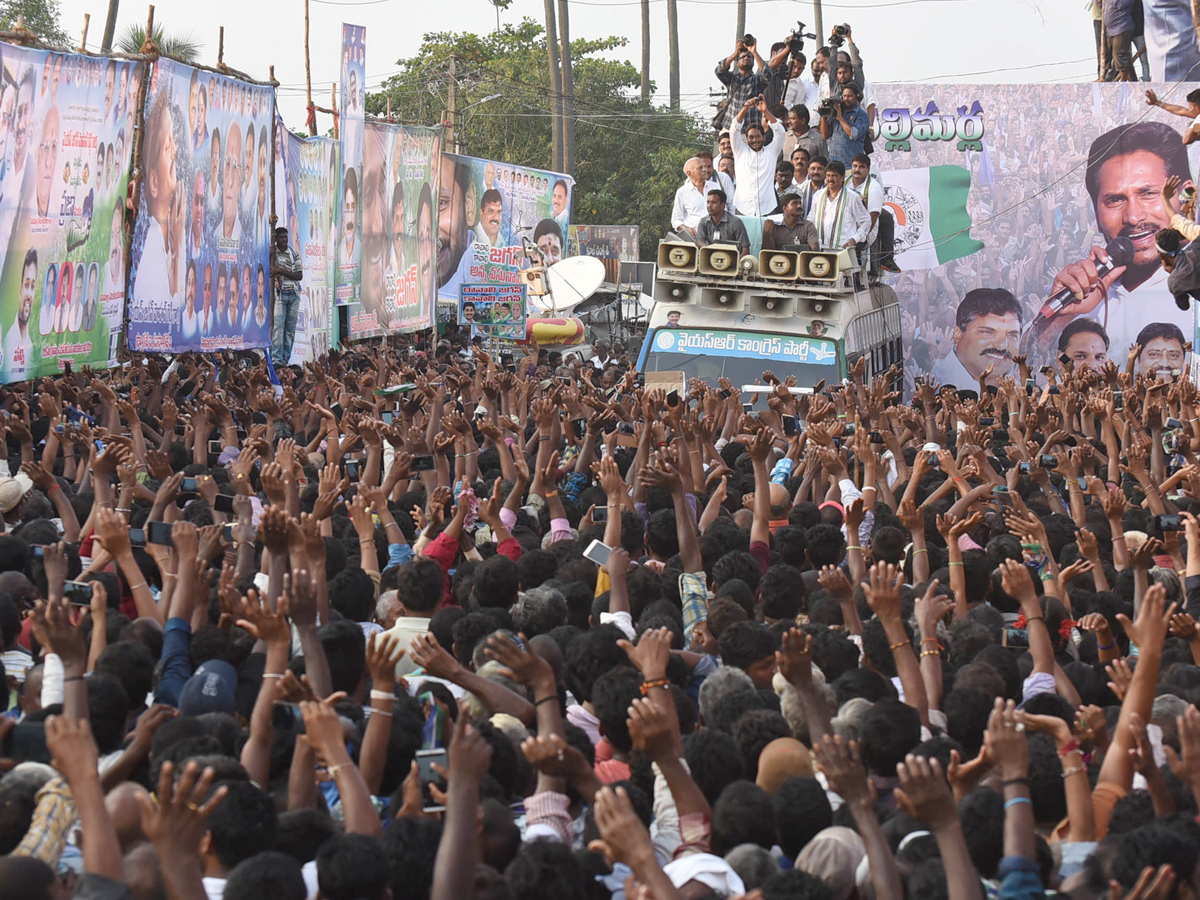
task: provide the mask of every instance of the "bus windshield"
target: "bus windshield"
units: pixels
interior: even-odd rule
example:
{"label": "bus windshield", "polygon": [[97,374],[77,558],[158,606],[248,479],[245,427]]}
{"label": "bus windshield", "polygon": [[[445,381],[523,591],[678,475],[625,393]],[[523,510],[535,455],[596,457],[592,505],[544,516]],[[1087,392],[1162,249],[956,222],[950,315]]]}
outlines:
{"label": "bus windshield", "polygon": [[770,369],[782,380],[793,374],[799,387],[811,387],[821,380],[832,382],[839,378],[838,355],[835,342],[824,338],[777,333],[678,328],[659,328],[647,337],[639,367],[642,372],[680,371],[687,379],[700,378],[715,387],[719,377],[726,377],[736,386],[760,383],[762,370]]}

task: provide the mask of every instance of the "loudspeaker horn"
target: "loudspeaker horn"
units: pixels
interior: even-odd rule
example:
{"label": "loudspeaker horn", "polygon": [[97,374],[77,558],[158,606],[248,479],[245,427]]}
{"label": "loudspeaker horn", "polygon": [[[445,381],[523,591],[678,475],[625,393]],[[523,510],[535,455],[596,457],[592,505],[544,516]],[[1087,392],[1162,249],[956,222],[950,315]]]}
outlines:
{"label": "loudspeaker horn", "polygon": [[700,249],[698,269],[699,273],[710,276],[731,278],[736,277],[739,273],[738,265],[739,251],[736,246],[715,244],[706,246]]}
{"label": "loudspeaker horn", "polygon": [[763,278],[774,280],[790,281],[796,280],[799,270],[799,254],[793,251],[775,250],[762,250],[759,255],[759,270]]}
{"label": "loudspeaker horn", "polygon": [[694,244],[683,242],[664,242],[659,243],[657,261],[659,271],[668,270],[686,272],[696,272],[698,249]]}
{"label": "loudspeaker horn", "polygon": [[733,288],[720,288],[710,287],[701,289],[700,302],[701,308],[715,311],[740,312],[745,310],[745,293]]}

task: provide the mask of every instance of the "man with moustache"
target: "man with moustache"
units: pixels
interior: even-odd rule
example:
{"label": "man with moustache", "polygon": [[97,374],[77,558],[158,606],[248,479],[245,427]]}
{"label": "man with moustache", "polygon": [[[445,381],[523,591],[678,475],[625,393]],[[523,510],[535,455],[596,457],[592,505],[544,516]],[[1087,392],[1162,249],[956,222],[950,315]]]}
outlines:
{"label": "man with moustache", "polygon": [[697,157],[692,157],[684,164],[685,182],[676,192],[671,219],[671,228],[682,236],[695,238],[696,229],[706,214],[707,191],[721,189],[715,186],[709,187],[705,177],[705,170],[702,160]]}
{"label": "man with moustache", "polygon": [[258,228],[266,227],[267,220],[268,157],[269,153],[267,132],[264,125],[260,130],[258,153],[256,232]]}
{"label": "man with moustache", "polygon": [[998,386],[1013,368],[1013,355],[1018,352],[1022,321],[1022,310],[1016,298],[1008,290],[980,288],[968,292],[957,308],[956,325],[952,336],[953,350],[933,366],[931,374],[940,384],[966,389],[978,384],[979,380],[991,366],[986,383]]}
{"label": "man with moustache", "polygon": [[211,263],[207,263],[204,270],[203,285],[203,305],[199,315],[199,328],[200,334],[206,334],[210,332],[214,316],[212,311],[213,283],[213,272]]}
{"label": "man with moustache", "polygon": [[500,192],[494,189],[489,189],[484,192],[481,202],[480,219],[474,230],[476,240],[493,248],[500,245],[500,232],[503,204]]}
{"label": "man with moustache", "polygon": [[1184,333],[1173,323],[1156,322],[1146,326],[1139,332],[1136,341],[1139,351],[1137,359],[1137,371],[1149,381],[1171,381],[1182,372],[1186,356]]}
{"label": "man with moustache", "polygon": [[14,125],[13,170],[10,176],[10,188],[5,193],[22,199],[21,206],[26,204],[35,175],[30,174],[30,142],[33,114],[34,76],[32,67],[26,67],[18,85],[16,107],[14,111]]}
{"label": "man with moustache", "polygon": [[[1168,274],[1162,267],[1155,240],[1159,231],[1171,225],[1160,194],[1168,176],[1179,176],[1181,189],[1192,185],[1187,154],[1180,133],[1164,123],[1146,121],[1123,125],[1097,138],[1090,146],[1085,180],[1102,240],[1086,258],[1065,267],[1055,278],[1050,293],[1066,288],[1074,293],[1074,300],[1057,312],[1055,326],[1044,331],[1042,341],[1056,340],[1060,328],[1081,315],[1103,322],[1113,345],[1120,348],[1131,346],[1145,322],[1170,322],[1189,334],[1193,318],[1191,311],[1179,309],[1167,286]],[[1097,267],[1109,259],[1104,245],[1120,235],[1133,242],[1134,256],[1129,265],[1116,267],[1101,277]]]}
{"label": "man with moustache", "polygon": [[1093,320],[1081,317],[1070,323],[1063,331],[1058,340],[1058,348],[1060,356],[1065,353],[1071,360],[1076,371],[1086,368],[1099,372],[1108,361],[1109,337],[1101,325]]}
{"label": "man with moustache", "polygon": [[[181,337],[184,342],[196,343],[199,336],[199,313],[196,307],[197,281],[196,274],[196,265],[194,260],[188,260],[185,284],[185,299],[181,323]],[[211,269],[208,276],[211,277]]]}
{"label": "man with moustache", "polygon": [[565,234],[569,228],[567,208],[569,196],[567,182],[562,179],[557,179],[554,183],[552,190],[552,207],[554,220]]}

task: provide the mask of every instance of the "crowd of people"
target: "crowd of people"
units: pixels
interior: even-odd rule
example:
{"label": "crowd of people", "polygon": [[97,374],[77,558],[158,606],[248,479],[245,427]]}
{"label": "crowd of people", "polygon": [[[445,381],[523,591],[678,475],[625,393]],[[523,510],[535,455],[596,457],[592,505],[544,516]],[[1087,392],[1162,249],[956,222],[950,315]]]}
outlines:
{"label": "crowd of people", "polygon": [[1061,361],[1040,390],[1021,357],[1019,378],[971,392],[920,380],[910,406],[896,401],[898,370],[870,380],[858,362],[844,384],[802,395],[768,371],[766,396],[696,381],[677,394],[642,387],[620,351],[565,359],[532,346],[524,358],[491,357],[462,338],[395,338],[280,371],[280,390],[250,357],[152,359],[5,388],[0,428],[8,469],[0,480],[0,657],[7,685],[0,725],[0,899],[218,900],[550,898],[1030,898],[1058,890],[1072,899],[1193,897],[1200,888],[1200,711],[1200,543],[1197,391],[1191,380]]}

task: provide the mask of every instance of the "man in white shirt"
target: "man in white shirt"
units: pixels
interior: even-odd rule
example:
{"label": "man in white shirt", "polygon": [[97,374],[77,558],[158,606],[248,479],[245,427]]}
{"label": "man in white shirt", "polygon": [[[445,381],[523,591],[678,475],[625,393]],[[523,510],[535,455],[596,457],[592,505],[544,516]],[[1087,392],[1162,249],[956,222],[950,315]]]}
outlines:
{"label": "man in white shirt", "polygon": [[688,159],[684,166],[686,182],[676,190],[671,219],[672,229],[682,236],[686,236],[694,239],[696,228],[701,220],[706,214],[706,187],[705,170],[702,162],[697,156]]}
{"label": "man in white shirt", "polygon": [[[1084,259],[1065,266],[1053,280],[1051,294],[1068,287],[1080,301],[1065,305],[1057,314],[1054,326],[1043,331],[1040,342],[1043,351],[1049,353],[1062,327],[1083,314],[1104,324],[1115,356],[1123,356],[1147,323],[1174,323],[1186,335],[1193,329],[1193,311],[1179,309],[1171,295],[1156,243],[1158,232],[1170,226],[1170,214],[1160,194],[1170,175],[1179,176],[1178,188],[1192,186],[1187,151],[1179,132],[1164,122],[1143,121],[1122,125],[1098,137],[1089,148],[1085,181],[1093,206],[1099,240]],[[1133,244],[1133,256],[1127,266],[1105,267],[1108,256],[1106,244],[1121,236]]]}
{"label": "man in white shirt", "polygon": [[23,262],[21,280],[19,284],[17,316],[3,342],[3,368],[9,381],[21,381],[27,377],[27,373],[33,366],[32,342],[29,327],[33,300],[38,278],[39,266],[38,254],[36,248],[30,247],[26,252]]}
{"label": "man in white shirt", "polygon": [[[784,129],[767,107],[761,96],[748,101],[738,113],[735,127],[730,136],[739,181],[735,193],[735,204],[739,215],[760,217],[769,214],[777,204],[775,192],[775,170],[783,148]],[[771,129],[773,137],[770,144],[764,144],[765,137],[762,127],[751,124],[743,137],[740,125],[751,107],[757,108],[765,125]]]}
{"label": "man in white shirt", "polygon": [[867,255],[864,259],[864,267],[870,266],[872,270],[877,267],[877,253],[871,251],[878,237],[880,229],[879,223],[883,207],[884,191],[879,179],[870,173],[870,157],[863,153],[855,155],[852,159],[850,189],[859,195],[863,202],[871,221],[871,225],[866,241],[869,246]]}
{"label": "man in white shirt", "polygon": [[1002,289],[976,289],[967,293],[956,311],[956,326],[952,335],[953,350],[932,366],[931,376],[943,385],[952,385],[960,389],[976,388],[980,378],[988,368],[993,368],[986,383],[997,385],[1014,369],[1013,356],[1018,352],[1022,323],[1022,309],[1012,293]]}
{"label": "man in white shirt", "polygon": [[828,250],[851,249],[865,241],[871,227],[871,220],[859,195],[845,188],[845,165],[833,159],[826,167],[825,186],[814,198],[808,219],[817,227],[821,249]]}

